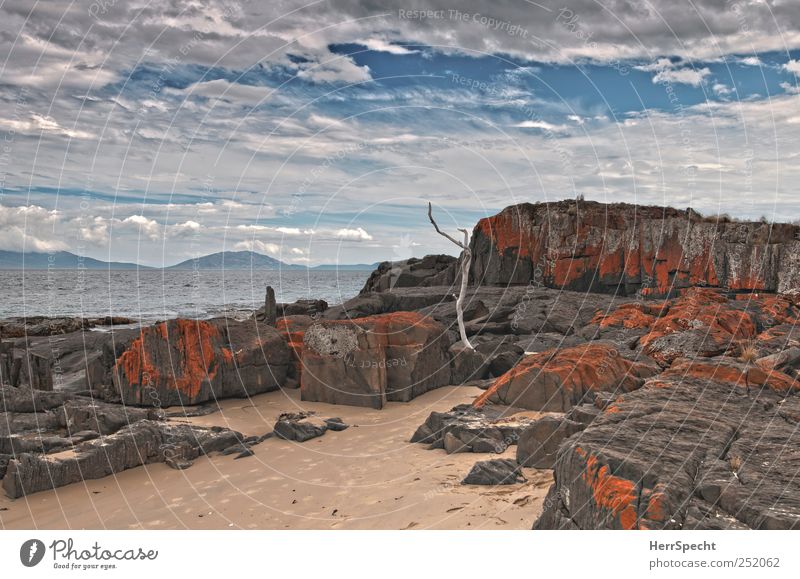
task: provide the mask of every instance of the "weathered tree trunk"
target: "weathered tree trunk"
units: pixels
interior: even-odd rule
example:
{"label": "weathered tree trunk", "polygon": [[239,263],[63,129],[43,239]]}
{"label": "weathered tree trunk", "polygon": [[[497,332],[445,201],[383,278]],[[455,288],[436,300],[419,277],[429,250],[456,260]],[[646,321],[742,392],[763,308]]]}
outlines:
{"label": "weathered tree trunk", "polygon": [[456,306],[457,320],[459,328],[460,338],[464,345],[470,349],[474,349],[469,340],[466,333],[463,316],[463,300],[465,299],[469,273],[472,257],[471,251],[469,247],[469,233],[467,229],[458,228],[464,235],[464,243],[460,242],[449,235],[440,230],[433,217],[431,204],[429,201],[428,215],[431,222],[437,232],[461,248],[462,252],[459,260],[461,267],[461,282],[459,294],[456,301]]}

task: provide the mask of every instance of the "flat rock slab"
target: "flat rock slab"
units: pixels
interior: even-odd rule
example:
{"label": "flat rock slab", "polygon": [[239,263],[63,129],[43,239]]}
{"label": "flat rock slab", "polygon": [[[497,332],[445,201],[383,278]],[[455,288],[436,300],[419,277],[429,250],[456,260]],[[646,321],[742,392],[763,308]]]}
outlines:
{"label": "flat rock slab", "polygon": [[463,480],[461,484],[470,485],[510,485],[522,483],[526,481],[525,477],[519,472],[519,466],[514,460],[506,459],[492,459],[494,460],[481,461],[477,462]]}

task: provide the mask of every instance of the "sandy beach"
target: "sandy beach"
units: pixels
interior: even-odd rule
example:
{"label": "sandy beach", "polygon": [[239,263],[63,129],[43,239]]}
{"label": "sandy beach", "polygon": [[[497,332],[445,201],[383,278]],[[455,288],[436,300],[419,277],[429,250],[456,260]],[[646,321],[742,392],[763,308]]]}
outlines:
{"label": "sandy beach", "polygon": [[[298,389],[261,394],[248,400],[222,400],[222,411],[205,417],[184,419],[196,424],[226,426],[251,436],[269,432],[281,411],[314,410],[321,417],[339,416],[352,427],[301,444],[272,438],[254,447],[255,456],[235,460],[233,455],[202,457],[190,468],[179,472],[160,463],[132,469],[111,477],[68,486],[17,499],[0,498],[0,525],[7,529],[405,529],[528,529],[541,511],[544,498],[552,480],[552,471],[524,469],[528,483],[504,486],[467,486],[459,484],[475,462],[498,456],[468,453],[447,455],[444,450],[427,450],[425,445],[407,443],[410,437],[431,411],[443,411],[472,400],[482,392],[478,388],[450,386],[426,393],[409,403],[390,403],[382,410],[301,402]],[[513,457],[516,449],[513,445],[503,456]]]}

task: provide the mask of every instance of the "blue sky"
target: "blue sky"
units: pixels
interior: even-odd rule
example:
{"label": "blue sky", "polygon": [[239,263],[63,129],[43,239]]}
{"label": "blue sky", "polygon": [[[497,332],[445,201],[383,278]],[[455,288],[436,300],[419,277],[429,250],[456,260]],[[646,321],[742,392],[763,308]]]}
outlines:
{"label": "blue sky", "polygon": [[282,9],[249,2],[199,4],[177,1],[144,8],[124,1],[104,6],[81,2],[65,7],[8,3],[1,6],[6,60],[0,72],[0,126],[6,146],[0,162],[0,248],[26,251],[67,249],[88,255],[158,265],[224,249],[253,249],[293,263],[371,262],[454,250],[431,231],[424,208],[431,200],[444,228],[466,227],[514,202],[555,200],[583,194],[588,199],[693,207],[704,213],[797,220],[800,42],[795,7],[784,3],[738,5],[730,2],[652,2],[637,12],[616,1],[462,3],[458,11],[438,2],[411,2],[378,11],[363,2],[286,3]]}

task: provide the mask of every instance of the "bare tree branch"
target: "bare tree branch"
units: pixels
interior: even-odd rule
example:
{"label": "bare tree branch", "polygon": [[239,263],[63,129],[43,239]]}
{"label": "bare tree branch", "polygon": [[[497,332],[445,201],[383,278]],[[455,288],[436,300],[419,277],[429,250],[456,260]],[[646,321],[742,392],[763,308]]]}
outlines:
{"label": "bare tree branch", "polygon": [[461,228],[457,229],[464,234],[464,243],[458,241],[446,233],[440,230],[432,215],[432,206],[429,201],[428,210],[428,215],[431,222],[437,232],[462,249],[459,259],[461,275],[461,282],[460,291],[456,301],[456,307],[457,319],[461,341],[468,348],[474,350],[466,334],[463,316],[463,304],[468,284],[468,279],[472,256],[469,246],[469,230]]}
{"label": "bare tree branch", "polygon": [[[428,214],[429,218],[437,233],[443,236],[449,240],[453,243],[465,250],[468,249],[467,246],[456,240],[448,234],[440,230],[432,215],[432,206],[429,201]],[[466,231],[461,229],[460,229],[460,231]],[[466,232],[465,233],[465,237],[467,237]]]}

